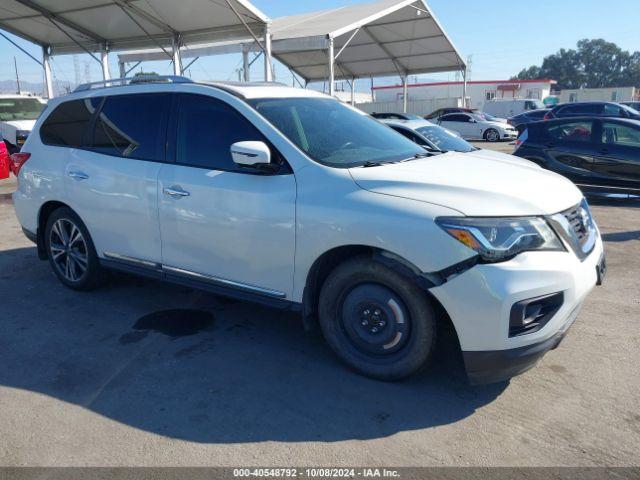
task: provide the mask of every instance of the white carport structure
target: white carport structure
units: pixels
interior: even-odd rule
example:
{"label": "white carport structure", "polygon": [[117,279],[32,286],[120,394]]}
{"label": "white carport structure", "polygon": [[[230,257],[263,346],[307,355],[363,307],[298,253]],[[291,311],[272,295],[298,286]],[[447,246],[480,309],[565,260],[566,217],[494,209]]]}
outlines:
{"label": "white carport structure", "polygon": [[[338,78],[350,81],[353,94],[355,79],[399,75],[404,83],[404,108],[406,112],[408,75],[450,71],[461,71],[466,82],[466,65],[450,39],[427,5],[423,0],[383,0],[373,3],[355,5],[274,19],[271,25],[271,46],[274,57],[307,82],[318,81],[328,81],[330,94],[334,95],[334,83]],[[190,47],[183,52],[184,56],[196,57],[232,53],[244,53],[244,78],[248,80],[248,52],[257,50],[248,40],[232,42],[218,43]],[[161,51],[133,51],[119,55],[120,63],[162,59]]]}
{"label": "white carport structure", "polygon": [[194,43],[250,38],[257,48],[265,52],[265,79],[271,79],[269,19],[261,12],[246,0],[2,0],[0,7],[0,29],[42,46],[43,60],[34,59],[43,66],[47,96],[53,97],[50,63],[50,55],[87,53],[101,64],[104,79],[109,80],[108,52],[147,48],[158,48],[164,56],[172,61],[175,75],[182,75],[181,47]]}

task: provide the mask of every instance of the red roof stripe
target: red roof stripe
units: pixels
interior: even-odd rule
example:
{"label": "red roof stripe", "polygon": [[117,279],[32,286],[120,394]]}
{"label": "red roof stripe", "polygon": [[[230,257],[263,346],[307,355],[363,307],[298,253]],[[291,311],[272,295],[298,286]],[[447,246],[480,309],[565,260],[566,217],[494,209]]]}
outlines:
{"label": "red roof stripe", "polygon": [[[519,84],[542,83],[556,84],[557,81],[550,79],[538,79],[534,80],[507,80],[485,81],[471,81],[467,82],[468,85],[495,84]],[[460,82],[443,82],[421,83],[409,84],[408,87],[410,88],[430,86],[442,86],[463,85],[464,82],[458,81]],[[392,89],[402,89],[403,85],[392,85],[388,86],[374,86],[373,90]]]}

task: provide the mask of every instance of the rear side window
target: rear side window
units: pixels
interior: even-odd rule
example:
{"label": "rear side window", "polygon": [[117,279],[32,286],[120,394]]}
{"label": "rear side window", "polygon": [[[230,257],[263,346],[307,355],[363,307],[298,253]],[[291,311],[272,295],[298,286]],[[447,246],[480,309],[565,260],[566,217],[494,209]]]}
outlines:
{"label": "rear side window", "polygon": [[165,155],[166,133],[170,98],[169,94],[161,93],[157,94],[145,94],[123,95],[107,97],[101,110],[95,122],[92,139],[89,145],[91,150],[108,155],[154,161],[164,161]]}
{"label": "rear side window", "polygon": [[72,147],[79,147],[83,145],[83,139],[95,110],[98,108],[102,98],[91,98],[89,99],[75,100],[63,103],[57,106],[53,112],[46,119],[40,129],[40,136],[43,143],[48,145]]}
{"label": "rear side window", "polygon": [[462,114],[449,114],[442,117],[441,116],[441,121],[462,122],[468,122],[470,121],[470,117],[466,115]]}
{"label": "rear side window", "polygon": [[220,100],[200,95],[182,95],[179,108],[176,144],[176,160],[179,164],[216,170],[247,172],[233,162],[230,150],[231,144],[242,141],[266,141],[260,132],[243,116],[230,106]]}
{"label": "rear side window", "polygon": [[547,136],[556,141],[581,142],[590,142],[593,129],[593,122],[587,121],[580,121],[576,122],[565,122],[547,126]]}
{"label": "rear side window", "polygon": [[596,104],[574,104],[576,105],[565,106],[560,112],[561,115],[584,115],[599,114],[601,111],[601,106]]}

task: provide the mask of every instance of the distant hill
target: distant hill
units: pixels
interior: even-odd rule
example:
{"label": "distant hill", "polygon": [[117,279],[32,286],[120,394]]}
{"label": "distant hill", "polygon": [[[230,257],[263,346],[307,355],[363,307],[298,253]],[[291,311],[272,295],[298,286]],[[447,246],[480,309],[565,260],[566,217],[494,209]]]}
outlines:
{"label": "distant hill", "polygon": [[[37,83],[25,81],[20,81],[22,93],[29,92],[40,96],[43,95],[44,86],[42,82],[37,82]],[[17,85],[15,80],[0,80],[0,93],[5,94],[12,94],[17,93]],[[59,81],[53,84],[55,95],[60,95],[76,87],[69,82]]]}

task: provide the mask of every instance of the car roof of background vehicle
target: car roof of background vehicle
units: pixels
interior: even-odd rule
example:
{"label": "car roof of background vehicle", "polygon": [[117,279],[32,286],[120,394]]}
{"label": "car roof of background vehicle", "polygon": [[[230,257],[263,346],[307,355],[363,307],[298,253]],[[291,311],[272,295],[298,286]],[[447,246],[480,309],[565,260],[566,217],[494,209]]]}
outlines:
{"label": "car roof of background vehicle", "polygon": [[426,120],[421,120],[413,119],[415,120],[393,119],[381,119],[381,122],[389,125],[393,125],[406,127],[412,130],[417,130],[418,128],[429,127],[438,128],[442,129],[444,128],[430,122]]}
{"label": "car roof of background vehicle", "polygon": [[628,124],[640,128],[640,120],[618,117],[588,116],[575,116],[571,117],[567,117],[555,118],[548,120],[537,121],[528,123],[527,126],[536,126],[553,125],[563,123],[569,123],[593,121],[612,123]]}

